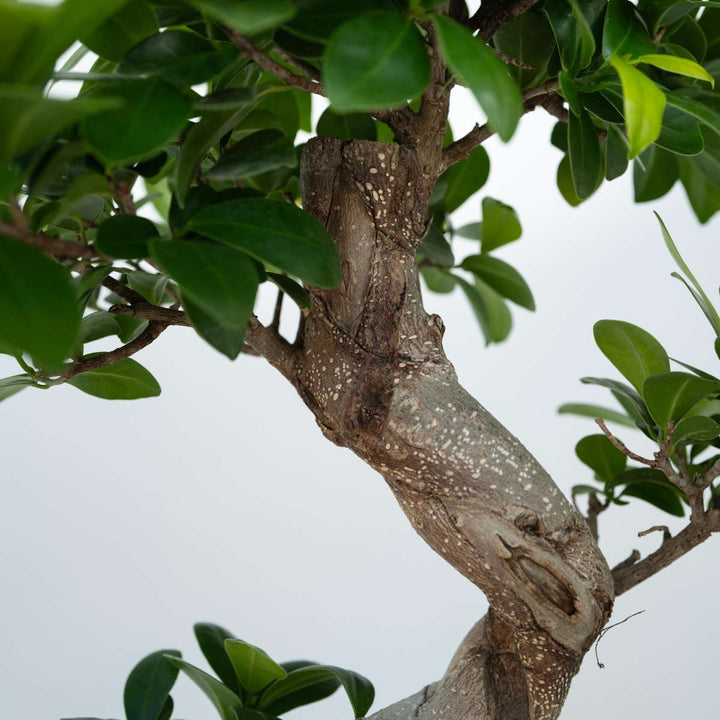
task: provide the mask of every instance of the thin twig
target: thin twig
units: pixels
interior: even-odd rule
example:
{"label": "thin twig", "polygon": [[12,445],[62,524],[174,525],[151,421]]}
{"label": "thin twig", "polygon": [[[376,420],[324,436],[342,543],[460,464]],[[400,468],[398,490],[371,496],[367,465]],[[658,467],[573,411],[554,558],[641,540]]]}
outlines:
{"label": "thin twig", "polygon": [[648,535],[654,532],[663,532],[663,543],[673,538],[669,529],[666,525],[655,525],[643,531],[638,532],[638,537],[643,537]]}
{"label": "thin twig", "polygon": [[0,222],[0,234],[20,240],[29,245],[39,248],[45,252],[60,258],[77,258],[89,260],[96,259],[101,259],[105,257],[91,246],[46,235],[42,233],[33,233],[26,229],[8,223]]}
{"label": "thin twig", "polygon": [[322,84],[301,75],[297,75],[289,69],[273,60],[267,53],[259,48],[246,36],[230,29],[226,29],[225,31],[234,44],[250,59],[254,61],[260,68],[271,73],[288,84],[308,92],[323,96],[325,95]]}
{"label": "thin twig", "polygon": [[468,20],[467,25],[473,30],[477,30],[480,38],[486,41],[490,40],[497,30],[507,23],[525,13],[540,0],[517,0],[513,3],[506,0],[484,0],[476,13]]}
{"label": "thin twig", "polygon": [[284,292],[280,289],[278,289],[274,308],[273,317],[271,323],[269,327],[277,333],[279,330],[284,296]]}
{"label": "thin twig", "polygon": [[157,306],[143,301],[132,305],[114,305],[107,311],[113,314],[137,317],[168,325],[190,326],[190,322],[182,311],[176,309]]}
{"label": "thin twig", "polygon": [[523,62],[512,57],[495,47],[490,47],[493,51],[505,64],[520,68],[521,69],[533,70],[537,69],[536,67]]}
{"label": "thin twig", "polygon": [[628,449],[626,445],[612,434],[605,423],[601,418],[596,418],[595,422],[601,429],[613,446],[629,458],[635,461],[653,468],[658,468],[660,464],[657,459],[651,460],[641,456]]}
{"label": "thin twig", "polygon": [[594,648],[596,660],[598,667],[602,669],[606,666],[600,662],[598,654],[598,647],[601,640],[608,631],[645,612],[645,609],[632,614],[621,621],[618,622],[605,627],[600,633],[594,644]]}

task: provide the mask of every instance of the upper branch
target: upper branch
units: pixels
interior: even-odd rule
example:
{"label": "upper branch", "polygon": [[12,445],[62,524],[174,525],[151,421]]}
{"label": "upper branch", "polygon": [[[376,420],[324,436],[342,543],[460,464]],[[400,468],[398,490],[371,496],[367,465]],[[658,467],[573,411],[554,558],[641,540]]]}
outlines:
{"label": "upper branch", "polygon": [[505,0],[483,0],[480,8],[468,21],[468,26],[473,30],[477,30],[479,37],[486,41],[490,40],[500,27],[523,14],[536,4],[540,0],[516,0],[512,3]]}

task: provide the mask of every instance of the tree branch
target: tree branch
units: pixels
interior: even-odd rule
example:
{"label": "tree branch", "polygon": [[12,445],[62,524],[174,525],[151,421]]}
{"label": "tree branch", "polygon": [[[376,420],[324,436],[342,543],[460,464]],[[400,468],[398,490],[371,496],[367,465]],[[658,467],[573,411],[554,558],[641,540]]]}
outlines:
{"label": "tree branch", "polygon": [[310,93],[324,96],[325,93],[321,83],[296,74],[270,57],[267,53],[259,48],[246,36],[238,32],[226,28],[225,32],[235,45],[250,59],[264,70],[271,73],[288,84]]}
{"label": "tree branch", "polygon": [[488,42],[499,28],[526,12],[540,0],[516,0],[512,3],[505,0],[483,0],[480,8],[468,21],[468,26],[473,30],[477,30],[479,37]]}
{"label": "tree branch", "polygon": [[33,233],[26,229],[20,228],[8,223],[0,222],[0,234],[20,240],[27,244],[38,248],[58,258],[75,258],[89,260],[106,258],[101,253],[91,246],[46,235],[42,233]]}

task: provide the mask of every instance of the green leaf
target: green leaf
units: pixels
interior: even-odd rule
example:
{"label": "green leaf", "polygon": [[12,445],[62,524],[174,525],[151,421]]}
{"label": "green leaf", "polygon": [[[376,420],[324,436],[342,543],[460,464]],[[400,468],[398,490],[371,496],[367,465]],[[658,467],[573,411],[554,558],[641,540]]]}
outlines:
{"label": "green leaf", "polygon": [[39,250],[0,235],[0,342],[13,346],[30,354],[40,366],[55,367],[67,357],[74,346],[78,335],[81,314],[68,270],[49,259]]}
{"label": "green leaf", "polygon": [[361,14],[369,11],[386,9],[388,4],[385,0],[294,0],[297,8],[297,16],[289,23],[288,28],[295,35],[311,40],[324,42],[328,40],[336,29],[343,24]]}
{"label": "green leaf", "polygon": [[649,376],[669,371],[669,360],[665,349],[651,334],[639,327],[628,322],[613,320],[600,320],[594,326],[594,338],[599,348],[610,361],[637,390],[641,393],[645,381]]}
{"label": "green leaf", "polygon": [[720,135],[720,114],[710,106],[692,98],[672,92],[666,92],[667,103],[677,109],[690,115],[715,133]]}
{"label": "green leaf", "polygon": [[681,419],[676,426],[672,436],[672,448],[689,443],[698,442],[709,442],[720,436],[720,425],[711,418],[703,416],[692,416]]}
{"label": "green leaf", "polygon": [[191,106],[190,98],[156,76],[148,79],[106,83],[92,87],[83,97],[98,99],[117,99],[124,103],[124,108],[92,115],[83,121],[84,138],[106,162],[118,164],[141,158],[150,154],[177,135],[184,124]]}
{"label": "green leaf", "polygon": [[646,202],[657,199],[665,195],[672,188],[679,176],[679,169],[675,155],[655,145],[651,145],[634,161],[633,174],[635,197],[635,202]]}
{"label": "green leaf", "polygon": [[669,72],[709,82],[714,88],[714,79],[706,69],[697,62],[684,58],[671,55],[655,54],[647,54],[637,58],[634,62],[648,64]]}
{"label": "green leaf", "polygon": [[25,388],[34,384],[33,378],[26,374],[21,374],[0,379],[0,402],[16,394]]}
{"label": "green leaf", "polygon": [[253,87],[239,87],[222,90],[208,94],[195,101],[193,108],[202,112],[209,112],[235,110],[246,106],[257,98],[257,90]]}
{"label": "green leaf", "polygon": [[242,707],[242,701],[237,695],[218,680],[200,669],[180,659],[168,657],[168,660],[185,673],[203,691],[213,704],[223,720],[238,720],[234,709]]}
{"label": "green leaf", "polygon": [[299,284],[287,276],[274,273],[267,273],[268,279],[275,284],[301,308],[309,308],[311,305],[311,299],[309,293]]}
{"label": "green leaf", "polygon": [[85,97],[72,100],[61,100],[42,97],[39,89],[14,85],[0,85],[0,105],[2,109],[0,116],[0,163],[21,155],[35,146],[50,139],[58,132],[92,114],[106,111],[119,105],[116,101],[105,99],[90,100]]}
{"label": "green leaf", "polygon": [[570,112],[568,135],[568,152],[575,191],[578,198],[584,199],[590,196],[598,187],[602,179],[603,170],[600,143],[596,128],[589,115],[584,109],[578,116]]}
{"label": "green leaf", "polygon": [[560,0],[546,0],[544,9],[553,31],[560,53],[560,60],[563,68],[574,74],[588,65],[595,51],[595,42],[590,24],[596,20],[601,9],[596,2],[583,2],[581,6],[576,1]]}
{"label": "green leaf", "polygon": [[558,408],[558,414],[571,414],[594,419],[598,418],[633,428],[636,427],[635,422],[628,416],[620,412],[611,409],[596,405],[579,403],[565,403]]}
{"label": "green leaf", "polygon": [[88,343],[102,338],[119,334],[120,328],[115,315],[109,313],[104,311],[98,311],[87,315],[82,318],[80,328],[79,342],[82,344]]}
{"label": "green leaf", "polygon": [[456,262],[450,245],[441,230],[435,224],[430,224],[428,231],[417,249],[417,255],[428,260],[436,266],[451,267]]}
{"label": "green leaf", "polygon": [[104,21],[101,25],[90,32],[80,34],[79,38],[85,46],[100,56],[116,62],[121,61],[128,50],[142,40],[158,31],[158,23],[152,8],[145,0],[126,0],[117,11]]}
{"label": "green leaf", "polygon": [[666,103],[665,95],[649,78],[616,55],[611,55],[610,62],[617,71],[620,77],[623,89],[623,104],[629,143],[628,158],[633,159],[660,136],[664,111]]}
{"label": "green leaf", "polygon": [[160,265],[180,286],[184,297],[188,298],[217,321],[231,329],[243,331],[252,313],[259,280],[254,262],[243,252],[234,248],[212,243],[193,241],[159,241],[151,242],[151,254]]}
{"label": "green leaf", "polygon": [[157,381],[152,374],[137,362],[129,358],[124,358],[110,365],[86,371],[71,378],[68,382],[85,393],[100,398],[112,400],[128,400],[159,396],[161,389]]}
{"label": "green leaf", "polygon": [[105,255],[113,258],[136,259],[145,258],[149,256],[148,241],[158,236],[157,227],[149,220],[139,216],[127,214],[118,214],[109,218],[98,227],[95,243],[96,248]]}
{"label": "green leaf", "polygon": [[483,280],[502,296],[521,306],[533,311],[535,310],[535,303],[530,289],[520,273],[507,263],[497,258],[482,254],[466,257],[463,261],[461,266]]}
{"label": "green leaf", "polygon": [[709,177],[699,163],[703,157],[699,158],[678,158],[680,173],[680,179],[696,216],[701,223],[705,223],[720,210],[720,186]]}
{"label": "green leaf", "polygon": [[490,166],[489,158],[486,151],[481,145],[471,152],[467,158],[455,164],[446,170],[442,176],[447,183],[447,188],[444,198],[444,208],[447,213],[451,213],[458,208],[485,184],[489,176]]}
{"label": "green leaf", "polygon": [[[703,310],[712,326],[717,336],[720,337],[720,317],[699,283],[681,256],[667,228],[659,215],[654,213],[660,225],[662,234],[667,248],[677,265],[688,279],[692,286],[686,284],[700,306]],[[684,280],[675,274],[679,279]]]}
{"label": "green leaf", "polygon": [[320,287],[335,287],[341,278],[340,263],[333,243],[325,229],[312,215],[284,201],[250,198],[224,202],[203,208],[188,222],[188,227],[215,240],[243,250],[254,257],[303,280],[307,284]]}
{"label": "green leaf", "polygon": [[226,639],[224,643],[225,649],[232,664],[238,681],[242,688],[250,695],[258,693],[274,681],[283,679],[287,676],[287,672],[273,660],[261,649],[238,639]]}
{"label": "green leaf", "polygon": [[283,167],[292,168],[296,166],[297,162],[295,151],[292,143],[285,137],[284,133],[278,130],[269,129],[253,133],[240,140],[224,153],[210,170],[204,175],[211,180],[229,180],[233,181],[243,178],[250,178],[263,173]]}
{"label": "green leaf", "polygon": [[181,295],[182,305],[189,321],[200,336],[214,348],[233,361],[242,351],[244,346],[245,328],[240,329],[230,328],[203,310],[188,297]]}
{"label": "green leaf", "polygon": [[421,93],[429,81],[430,66],[425,45],[414,24],[397,12],[388,11],[360,15],[343,24],[333,33],[323,56],[323,77],[328,98],[336,111],[363,111],[401,106]]}
{"label": "green leaf", "polygon": [[684,372],[672,371],[651,376],[645,380],[642,393],[650,413],[660,428],[665,428],[669,422],[676,422],[686,414],[693,406],[706,397],[714,393],[720,392],[720,384],[715,382],[706,380]]}
{"label": "green leaf", "polygon": [[611,56],[614,54],[620,57],[629,56],[633,58],[654,53],[656,48],[650,37],[646,27],[633,4],[628,0],[609,0],[605,18],[603,31],[602,52],[604,57],[612,62]]}
{"label": "green leaf", "polygon": [[329,668],[312,664],[291,669],[284,664],[288,673],[286,677],[274,683],[267,688],[259,700],[258,707],[276,715],[280,715],[294,709],[323,699],[333,694],[341,685],[340,678]]}
{"label": "green leaf", "polygon": [[500,295],[483,281],[476,277],[474,285],[459,276],[453,276],[465,294],[471,306],[485,338],[486,345],[501,342],[507,338],[512,326],[512,318],[506,304]]}
{"label": "green leaf", "polygon": [[456,278],[445,269],[432,267],[421,267],[420,272],[429,290],[436,293],[444,294],[452,292],[455,288],[456,284]]}
{"label": "green leaf", "polygon": [[483,218],[482,229],[482,253],[488,253],[502,246],[518,239],[522,233],[522,227],[514,209],[498,200],[486,196],[482,201],[482,214]]}
{"label": "green leaf", "polygon": [[674,516],[683,517],[684,513],[682,503],[677,493],[670,488],[650,483],[636,483],[626,487],[624,491],[621,493],[621,497],[635,497],[643,500]]}
{"label": "green leaf", "polygon": [[547,76],[548,67],[553,51],[553,36],[551,27],[544,14],[532,8],[513,20],[504,24],[493,36],[493,45],[506,55],[530,67],[525,68],[510,66],[509,71],[522,89],[534,87],[540,84]]}
{"label": "green leaf", "polygon": [[340,114],[333,111],[332,107],[328,107],[319,118],[316,130],[319,137],[335,137],[347,140],[356,139],[376,140],[377,134],[375,123],[369,115],[362,113],[354,113]]}
{"label": "green leaf", "polygon": [[568,204],[575,207],[582,203],[582,200],[577,196],[572,175],[569,156],[565,154],[558,166],[556,178],[557,185],[561,194]]}
{"label": "green leaf", "polygon": [[179,651],[173,650],[161,650],[148,655],[135,666],[128,677],[124,691],[124,704],[127,720],[160,720],[162,713],[178,674],[178,669],[167,660],[168,655],[180,657]]}
{"label": "green leaf", "polygon": [[150,304],[158,304],[163,300],[167,284],[167,276],[157,273],[148,273],[144,271],[134,271],[127,273],[126,277],[129,287],[143,296]]}
{"label": "green leaf", "polygon": [[604,494],[603,489],[592,486],[585,484],[576,484],[571,487],[571,493],[574,498],[577,494],[578,495],[593,493],[600,494]]}
{"label": "green leaf", "polygon": [[482,222],[477,222],[464,225],[454,231],[460,237],[480,241],[482,238]]}
{"label": "green leaf", "polygon": [[700,154],[703,150],[705,145],[699,125],[693,117],[667,103],[665,108],[661,132],[655,144],[660,147],[673,153],[688,156],[694,156]]}
{"label": "green leaf", "polygon": [[225,44],[219,48],[195,33],[177,30],[171,30],[150,36],[135,46],[127,53],[118,67],[117,72],[122,75],[158,75],[173,85],[189,86],[196,85],[218,74],[237,56],[237,49],[230,45]]}
{"label": "green leaf", "polygon": [[583,438],[576,444],[575,451],[578,458],[595,472],[602,481],[611,481],[625,469],[627,461],[626,455],[612,445],[609,439],[604,434],[593,434]]}
{"label": "green leaf", "polygon": [[653,427],[654,423],[645,402],[637,391],[621,382],[612,379],[591,377],[585,377],[580,379],[583,384],[589,384],[598,385],[610,389],[618,400],[623,406],[625,410],[650,431]]}
{"label": "green leaf", "polygon": [[612,126],[608,130],[605,147],[606,154],[605,163],[605,177],[609,182],[623,175],[627,169],[628,163],[626,149],[625,139],[620,130]]}
{"label": "green leaf", "polygon": [[189,0],[189,4],[193,5],[210,18],[239,32],[250,35],[257,34],[283,24],[294,17],[296,11],[291,0]]}
{"label": "green leaf", "polygon": [[194,625],[195,636],[202,652],[211,667],[224,684],[236,693],[240,692],[233,666],[225,650],[224,643],[226,639],[235,637],[231,633],[222,627],[211,623],[198,623]]}
{"label": "green leaf", "polygon": [[486,44],[472,34],[468,29],[445,16],[432,15],[437,30],[441,53],[446,59],[451,70],[473,93],[488,119],[488,124],[505,142],[511,138],[523,113],[523,106],[518,86],[509,74],[505,65]]}

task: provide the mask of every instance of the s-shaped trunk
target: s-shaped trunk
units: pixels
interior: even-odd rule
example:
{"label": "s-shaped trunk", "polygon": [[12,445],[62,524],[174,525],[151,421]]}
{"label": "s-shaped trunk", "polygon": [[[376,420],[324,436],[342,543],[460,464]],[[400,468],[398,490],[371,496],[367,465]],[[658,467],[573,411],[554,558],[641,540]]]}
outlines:
{"label": "s-shaped trunk", "polygon": [[404,720],[443,717],[453,720],[551,720],[557,718],[579,663],[609,617],[614,597],[610,571],[585,521],[570,505],[545,471],[519,441],[461,387],[442,347],[443,321],[424,311],[414,254],[427,226],[427,205],[437,173],[418,151],[401,146],[317,137],[306,144],[301,178],[305,207],[324,224],[335,241],[342,262],[343,280],[337,290],[314,290],[312,307],[303,324],[292,379],[328,439],[348,448],[383,475],[417,532],[430,546],[485,593],[491,609],[465,639],[442,680],[422,692],[373,716],[377,720]]}

